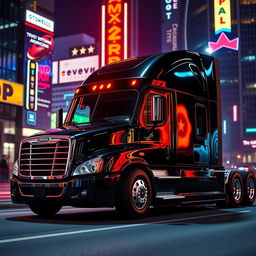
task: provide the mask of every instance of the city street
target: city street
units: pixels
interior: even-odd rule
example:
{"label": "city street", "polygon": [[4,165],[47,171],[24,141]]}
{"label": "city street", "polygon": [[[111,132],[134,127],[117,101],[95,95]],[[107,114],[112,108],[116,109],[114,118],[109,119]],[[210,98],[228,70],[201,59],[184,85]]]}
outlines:
{"label": "city street", "polygon": [[181,0],[0,0],[0,256],[152,256],[256,256],[256,0],[199,0],[195,1]]}
{"label": "city street", "polygon": [[256,249],[256,206],[233,209],[219,209],[213,205],[199,206],[153,209],[145,219],[137,220],[120,220],[114,210],[109,208],[93,209],[82,209],[65,207],[53,218],[42,218],[35,215],[26,208],[13,209],[7,208],[0,208],[0,224],[1,228],[0,251],[2,256],[15,255],[96,255],[218,255],[255,255]]}

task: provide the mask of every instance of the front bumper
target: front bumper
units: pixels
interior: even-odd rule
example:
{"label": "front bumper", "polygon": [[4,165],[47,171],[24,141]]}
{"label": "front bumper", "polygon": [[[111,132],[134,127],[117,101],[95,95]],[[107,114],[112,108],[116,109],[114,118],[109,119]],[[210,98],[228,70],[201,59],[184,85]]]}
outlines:
{"label": "front bumper", "polygon": [[23,203],[27,204],[38,203],[57,203],[63,205],[67,205],[85,207],[92,207],[97,206],[106,207],[110,207],[114,206],[115,202],[117,186],[119,175],[115,174],[116,175],[94,176],[87,177],[83,176],[75,177],[69,180],[61,181],[49,181],[45,182],[32,180],[34,181],[20,180],[17,176],[10,179],[11,188],[11,196],[13,203]]}

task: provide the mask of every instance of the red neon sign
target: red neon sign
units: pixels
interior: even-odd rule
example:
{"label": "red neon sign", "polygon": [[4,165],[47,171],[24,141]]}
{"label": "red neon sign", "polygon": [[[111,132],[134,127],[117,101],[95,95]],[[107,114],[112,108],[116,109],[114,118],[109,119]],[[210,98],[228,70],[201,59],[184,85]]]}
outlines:
{"label": "red neon sign", "polygon": [[178,105],[177,108],[177,119],[178,137],[178,148],[188,148],[190,144],[190,137],[192,130],[192,126],[189,119],[188,114],[188,112],[184,105]]}
{"label": "red neon sign", "polygon": [[128,24],[127,17],[127,3],[123,0],[107,0],[107,4],[102,6],[102,29],[101,52],[101,66],[125,59],[127,58],[127,22]]}

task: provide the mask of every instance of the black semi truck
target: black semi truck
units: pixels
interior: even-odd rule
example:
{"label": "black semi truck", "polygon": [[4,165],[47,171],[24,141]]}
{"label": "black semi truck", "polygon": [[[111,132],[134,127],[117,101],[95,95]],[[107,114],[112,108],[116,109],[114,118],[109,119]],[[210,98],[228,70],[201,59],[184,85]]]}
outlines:
{"label": "black semi truck", "polygon": [[41,215],[52,215],[57,213],[64,204],[79,207],[115,207],[120,214],[129,217],[144,217],[151,206],[157,206],[162,204],[179,205],[191,203],[213,202],[235,206],[252,204],[255,199],[255,176],[250,172],[226,171],[222,165],[222,151],[220,90],[218,64],[214,57],[187,51],[178,51],[129,59],[104,66],[95,72],[77,89],[64,122],[62,120],[62,108],[57,111],[56,129],[49,130],[25,139],[21,142],[19,159],[15,163],[11,180],[11,194],[13,203],[26,203],[34,213]]}

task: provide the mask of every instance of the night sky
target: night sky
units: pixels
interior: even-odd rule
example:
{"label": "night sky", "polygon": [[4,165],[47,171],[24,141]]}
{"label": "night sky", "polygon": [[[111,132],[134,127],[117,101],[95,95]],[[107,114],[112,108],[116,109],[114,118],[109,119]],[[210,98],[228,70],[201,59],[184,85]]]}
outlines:
{"label": "night sky", "polygon": [[[55,36],[57,37],[79,33],[85,33],[95,38],[96,42],[100,42],[101,9],[102,0],[55,0]],[[161,25],[160,0],[137,0],[139,3],[139,55],[143,55],[161,52]]]}

